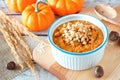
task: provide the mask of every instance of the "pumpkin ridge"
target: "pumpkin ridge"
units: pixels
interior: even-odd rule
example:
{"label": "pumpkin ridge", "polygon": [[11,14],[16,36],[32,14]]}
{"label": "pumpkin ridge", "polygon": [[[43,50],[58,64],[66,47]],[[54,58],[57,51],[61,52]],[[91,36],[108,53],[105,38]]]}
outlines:
{"label": "pumpkin ridge", "polygon": [[[38,8],[36,8],[37,6],[36,7],[34,3],[34,6],[33,4],[29,6],[24,10],[22,14],[23,20],[22,19],[23,23],[25,23],[27,28],[32,31],[41,31],[46,29],[50,26],[48,25],[51,25],[55,18],[54,12],[53,14],[51,7],[50,9],[50,6],[40,3],[38,3],[38,4]],[[37,9],[41,10],[40,11],[36,10]],[[24,19],[25,17],[26,19],[27,20]]]}
{"label": "pumpkin ridge", "polygon": [[[31,30],[35,31],[36,30],[36,26],[38,26],[37,23],[38,25],[38,21],[37,17],[34,17],[34,15],[37,16],[37,13],[33,12],[29,15],[29,16],[27,20],[27,24],[28,26],[27,27]],[[33,26],[35,27],[30,27]],[[32,20],[32,21],[31,22],[31,20]]]}
{"label": "pumpkin ridge", "polygon": [[31,6],[27,6],[25,10],[23,11],[22,16],[22,21],[25,26],[27,26],[26,20],[27,21],[28,21],[28,17],[33,13],[34,9],[33,8],[35,7]]}
{"label": "pumpkin ridge", "polygon": [[40,5],[42,6],[38,8],[40,8],[40,11],[46,10],[46,7],[48,6],[44,5]]}
{"label": "pumpkin ridge", "polygon": [[65,9],[65,13],[67,13],[67,9],[66,8],[67,8],[66,4],[66,0],[65,1],[65,8],[63,9]]}
{"label": "pumpkin ridge", "polygon": [[[44,16],[44,20],[43,21],[45,20],[47,22],[44,23],[45,25],[44,24],[44,29],[47,29],[50,25],[50,23],[51,25],[54,19],[54,16],[48,16],[47,14],[53,15],[55,14],[51,12],[51,8],[50,8],[46,6],[44,10],[43,10],[38,14],[42,14],[40,15]],[[46,15],[47,15],[47,16],[46,17]],[[42,24],[43,24],[43,23],[42,23]]]}
{"label": "pumpkin ridge", "polygon": [[[71,0],[77,4],[77,12],[81,10],[80,9],[83,7],[84,3],[84,0],[83,1],[75,0]],[[82,6],[80,6],[81,3]],[[79,3],[78,4],[78,2],[79,2]]]}
{"label": "pumpkin ridge", "polygon": [[[49,13],[50,15],[51,13],[51,12],[47,10],[48,8],[46,10],[41,11],[41,14],[44,15],[44,16],[46,23],[51,24],[50,23],[51,19],[50,21],[51,16],[47,16],[45,15]],[[49,26],[47,24],[45,25]]]}
{"label": "pumpkin ridge", "polygon": [[[51,12],[51,11],[49,7],[48,6],[44,6],[40,12],[42,14],[42,16],[43,14],[47,21],[48,16],[45,15],[52,13]],[[48,20],[47,22],[49,22]]]}
{"label": "pumpkin ridge", "polygon": [[[56,3],[55,7],[57,8],[58,3],[61,3],[59,2],[61,1],[57,0]],[[63,5],[64,5],[64,4],[63,3]]]}
{"label": "pumpkin ridge", "polygon": [[[29,16],[34,12],[31,11],[30,13],[29,11],[25,14],[27,14],[26,17],[26,21],[28,21]],[[28,24],[27,22],[26,25]]]}
{"label": "pumpkin ridge", "polygon": [[76,12],[79,11],[79,7],[78,6],[79,4],[73,0],[71,1],[75,4],[77,4],[76,7],[77,11],[76,9]]}
{"label": "pumpkin ridge", "polygon": [[65,10],[65,6],[66,6],[64,2],[67,2],[64,0],[59,0],[56,5],[56,10],[58,14],[62,15],[66,14],[67,10]]}
{"label": "pumpkin ridge", "polygon": [[22,4],[20,3],[23,3],[19,0],[16,0],[17,2],[16,1],[17,5],[16,5],[19,11],[21,12],[22,11],[20,7]]}
{"label": "pumpkin ridge", "polygon": [[49,12],[48,10],[46,14],[48,13],[52,16],[47,16],[49,15],[45,16],[47,19],[49,23],[48,26],[50,26],[53,22],[55,19],[54,13],[52,11],[50,7],[48,7]]}
{"label": "pumpkin ridge", "polygon": [[[46,27],[47,24],[46,24],[47,23],[49,23],[49,21],[47,19],[46,14],[51,11],[48,11],[48,7],[46,5],[42,4],[41,3],[38,9],[40,8],[40,10],[38,14],[37,13],[38,17],[38,19],[41,19],[39,17],[42,16],[41,20],[42,19],[45,19],[43,20],[42,21],[42,22],[45,21],[46,21],[46,23],[44,24],[43,22],[42,25],[44,25],[42,27]],[[40,27],[41,24],[39,23],[38,22],[39,26],[39,29],[41,29],[41,25]],[[41,21],[38,20],[40,23]]]}
{"label": "pumpkin ridge", "polygon": [[[74,2],[70,0],[66,0],[68,1],[67,6],[67,14],[71,14],[76,12],[77,10],[76,2],[75,4]],[[72,3],[71,4],[71,5],[68,4]],[[71,11],[71,9],[72,9],[72,10]]]}
{"label": "pumpkin ridge", "polygon": [[[17,6],[16,0],[14,0],[15,3],[11,2],[13,1],[8,0],[7,0],[7,4],[8,6],[11,10],[18,11],[18,7],[14,7]],[[13,6],[14,5],[16,6]]]}
{"label": "pumpkin ridge", "polygon": [[[39,13],[38,18],[38,26],[39,24],[38,28],[41,29],[43,29],[46,25],[47,24],[43,22],[46,20],[48,20],[44,17],[46,16],[41,13]],[[41,25],[42,23],[42,27]]]}
{"label": "pumpkin ridge", "polygon": [[23,11],[27,6],[32,4],[36,2],[36,0],[6,0],[7,5],[12,11],[19,12],[23,12]]}
{"label": "pumpkin ridge", "polygon": [[[22,12],[22,22],[26,27],[27,25],[26,21],[28,21],[28,17],[31,13],[29,11],[29,14],[25,12],[24,15]],[[26,14],[27,14],[27,15],[26,16]]]}
{"label": "pumpkin ridge", "polygon": [[47,4],[51,7],[55,14],[57,14],[56,9],[55,10],[56,5],[54,4],[57,4],[58,0],[48,0],[46,1],[51,2]]}
{"label": "pumpkin ridge", "polygon": [[35,8],[34,10],[34,5],[32,6],[27,6],[25,10],[25,11],[30,12],[28,11],[34,12]]}
{"label": "pumpkin ridge", "polygon": [[19,0],[14,1],[17,3],[14,4],[18,7],[16,7],[17,9],[15,10],[19,11],[18,4],[16,1],[17,1]]}
{"label": "pumpkin ridge", "polygon": [[75,13],[81,10],[84,4],[84,0],[48,0],[48,3],[50,7],[51,7],[55,14],[56,14],[60,16],[62,16]]}

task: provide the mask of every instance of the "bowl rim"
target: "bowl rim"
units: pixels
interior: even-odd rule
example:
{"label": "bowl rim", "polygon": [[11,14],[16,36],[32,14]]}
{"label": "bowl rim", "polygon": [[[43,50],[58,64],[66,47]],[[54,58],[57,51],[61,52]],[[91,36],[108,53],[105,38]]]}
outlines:
{"label": "bowl rim", "polygon": [[[64,16],[56,20],[51,26],[48,30],[48,42],[49,40],[50,44],[53,44],[51,45],[60,51],[66,54],[71,55],[80,56],[85,55],[92,54],[97,51],[103,47],[105,46],[103,45],[106,45],[108,41],[108,29],[106,25],[99,19],[98,18],[88,14],[69,14],[71,15]],[[105,38],[104,42],[102,42],[102,44],[96,48],[90,51],[80,53],[74,52],[70,52],[60,48],[56,45],[55,44],[51,39],[50,36],[51,34],[50,33],[53,27],[57,22],[58,24],[58,21],[60,21],[65,18],[70,17],[71,16],[88,16],[92,18],[96,18],[95,19],[101,22],[101,24],[103,24],[105,28],[105,29],[107,32],[106,31],[107,34]]]}

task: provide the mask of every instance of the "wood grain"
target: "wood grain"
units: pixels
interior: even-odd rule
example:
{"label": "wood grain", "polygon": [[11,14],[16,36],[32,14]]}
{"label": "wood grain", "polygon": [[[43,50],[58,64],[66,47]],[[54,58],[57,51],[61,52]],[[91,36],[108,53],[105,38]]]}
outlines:
{"label": "wood grain", "polygon": [[[33,52],[33,57],[36,62],[41,66],[47,70],[49,71],[56,76],[61,80],[119,80],[120,78],[120,50],[120,45],[117,45],[117,42],[115,42],[109,41],[106,47],[104,56],[103,57],[103,58],[98,64],[102,66],[104,70],[104,72],[105,72],[103,77],[101,78],[96,78],[93,73],[93,69],[94,67],[91,68],[86,70],[78,71],[80,70],[76,71],[70,70],[64,68],[57,63],[56,62],[52,56],[52,53],[50,47],[43,48],[45,49],[45,52],[44,53],[40,53],[39,50],[40,49],[39,46],[36,47]],[[120,27],[112,24],[105,21],[103,21],[107,26],[109,30],[109,32],[113,30],[119,32],[120,35]],[[89,14],[97,17],[98,16],[94,13],[93,8],[88,8],[84,9],[81,13]],[[117,8],[120,12],[120,6],[119,6]]]}

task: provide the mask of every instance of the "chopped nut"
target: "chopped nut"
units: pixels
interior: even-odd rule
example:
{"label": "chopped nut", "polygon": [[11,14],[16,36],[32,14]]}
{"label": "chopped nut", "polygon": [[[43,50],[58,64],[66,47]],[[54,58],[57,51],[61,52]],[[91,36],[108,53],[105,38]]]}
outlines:
{"label": "chopped nut", "polygon": [[63,33],[65,29],[63,27],[60,31],[59,29],[59,33],[62,34],[63,34]]}
{"label": "chopped nut", "polygon": [[87,35],[90,36],[93,34],[90,32],[88,32]]}
{"label": "chopped nut", "polygon": [[84,28],[82,32],[85,33],[86,31]]}
{"label": "chopped nut", "polygon": [[90,25],[88,26],[89,25],[86,26],[82,24],[84,23],[82,23],[78,21],[73,24],[70,22],[69,21],[66,25],[64,24],[63,23],[64,28],[62,28],[59,32],[55,33],[55,36],[59,36],[61,33],[64,38],[65,36],[65,40],[68,44],[69,41],[71,44],[74,44],[74,41],[81,42],[81,44],[84,44],[91,43],[91,40],[89,38],[92,34],[92,29],[95,27]]}
{"label": "chopped nut", "polygon": [[14,61],[10,61],[7,65],[7,69],[10,70],[14,70],[16,67],[16,65]]}
{"label": "chopped nut", "polygon": [[111,31],[109,35],[109,39],[112,41],[114,41],[118,40],[119,36],[119,33],[115,31]]}
{"label": "chopped nut", "polygon": [[81,42],[84,42],[85,41],[85,37],[82,37],[81,40]]}
{"label": "chopped nut", "polygon": [[60,36],[60,32],[57,32],[53,35],[56,37]]}
{"label": "chopped nut", "polygon": [[88,43],[85,41],[83,41],[82,44],[85,45]]}
{"label": "chopped nut", "polygon": [[63,27],[66,27],[66,24],[63,24]]}
{"label": "chopped nut", "polygon": [[95,77],[100,78],[104,75],[104,71],[102,66],[99,65],[95,66],[94,71],[94,73]]}
{"label": "chopped nut", "polygon": [[82,28],[79,28],[78,31],[82,32]]}
{"label": "chopped nut", "polygon": [[65,34],[62,34],[62,36],[65,36]]}

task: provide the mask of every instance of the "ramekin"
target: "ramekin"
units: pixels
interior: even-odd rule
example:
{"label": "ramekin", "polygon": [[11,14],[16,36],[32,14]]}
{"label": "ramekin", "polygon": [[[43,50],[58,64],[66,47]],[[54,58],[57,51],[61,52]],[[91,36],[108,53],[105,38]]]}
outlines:
{"label": "ramekin", "polygon": [[[108,30],[106,26],[102,21],[97,18],[90,15],[84,14],[70,14],[72,15],[68,15],[60,18],[55,21],[51,26],[48,31],[48,40],[51,46],[53,56],[56,61],[56,62],[65,68],[73,70],[82,70],[87,69],[98,64],[102,58],[104,54],[106,43],[107,45],[108,39]],[[52,38],[53,34],[53,33],[58,26],[69,21],[73,21],[71,20],[84,20],[88,21],[92,23],[100,28],[104,36],[104,39],[101,45],[95,49],[87,52],[77,53],[73,52],[69,52],[64,50],[60,48],[55,44],[54,43]]]}

